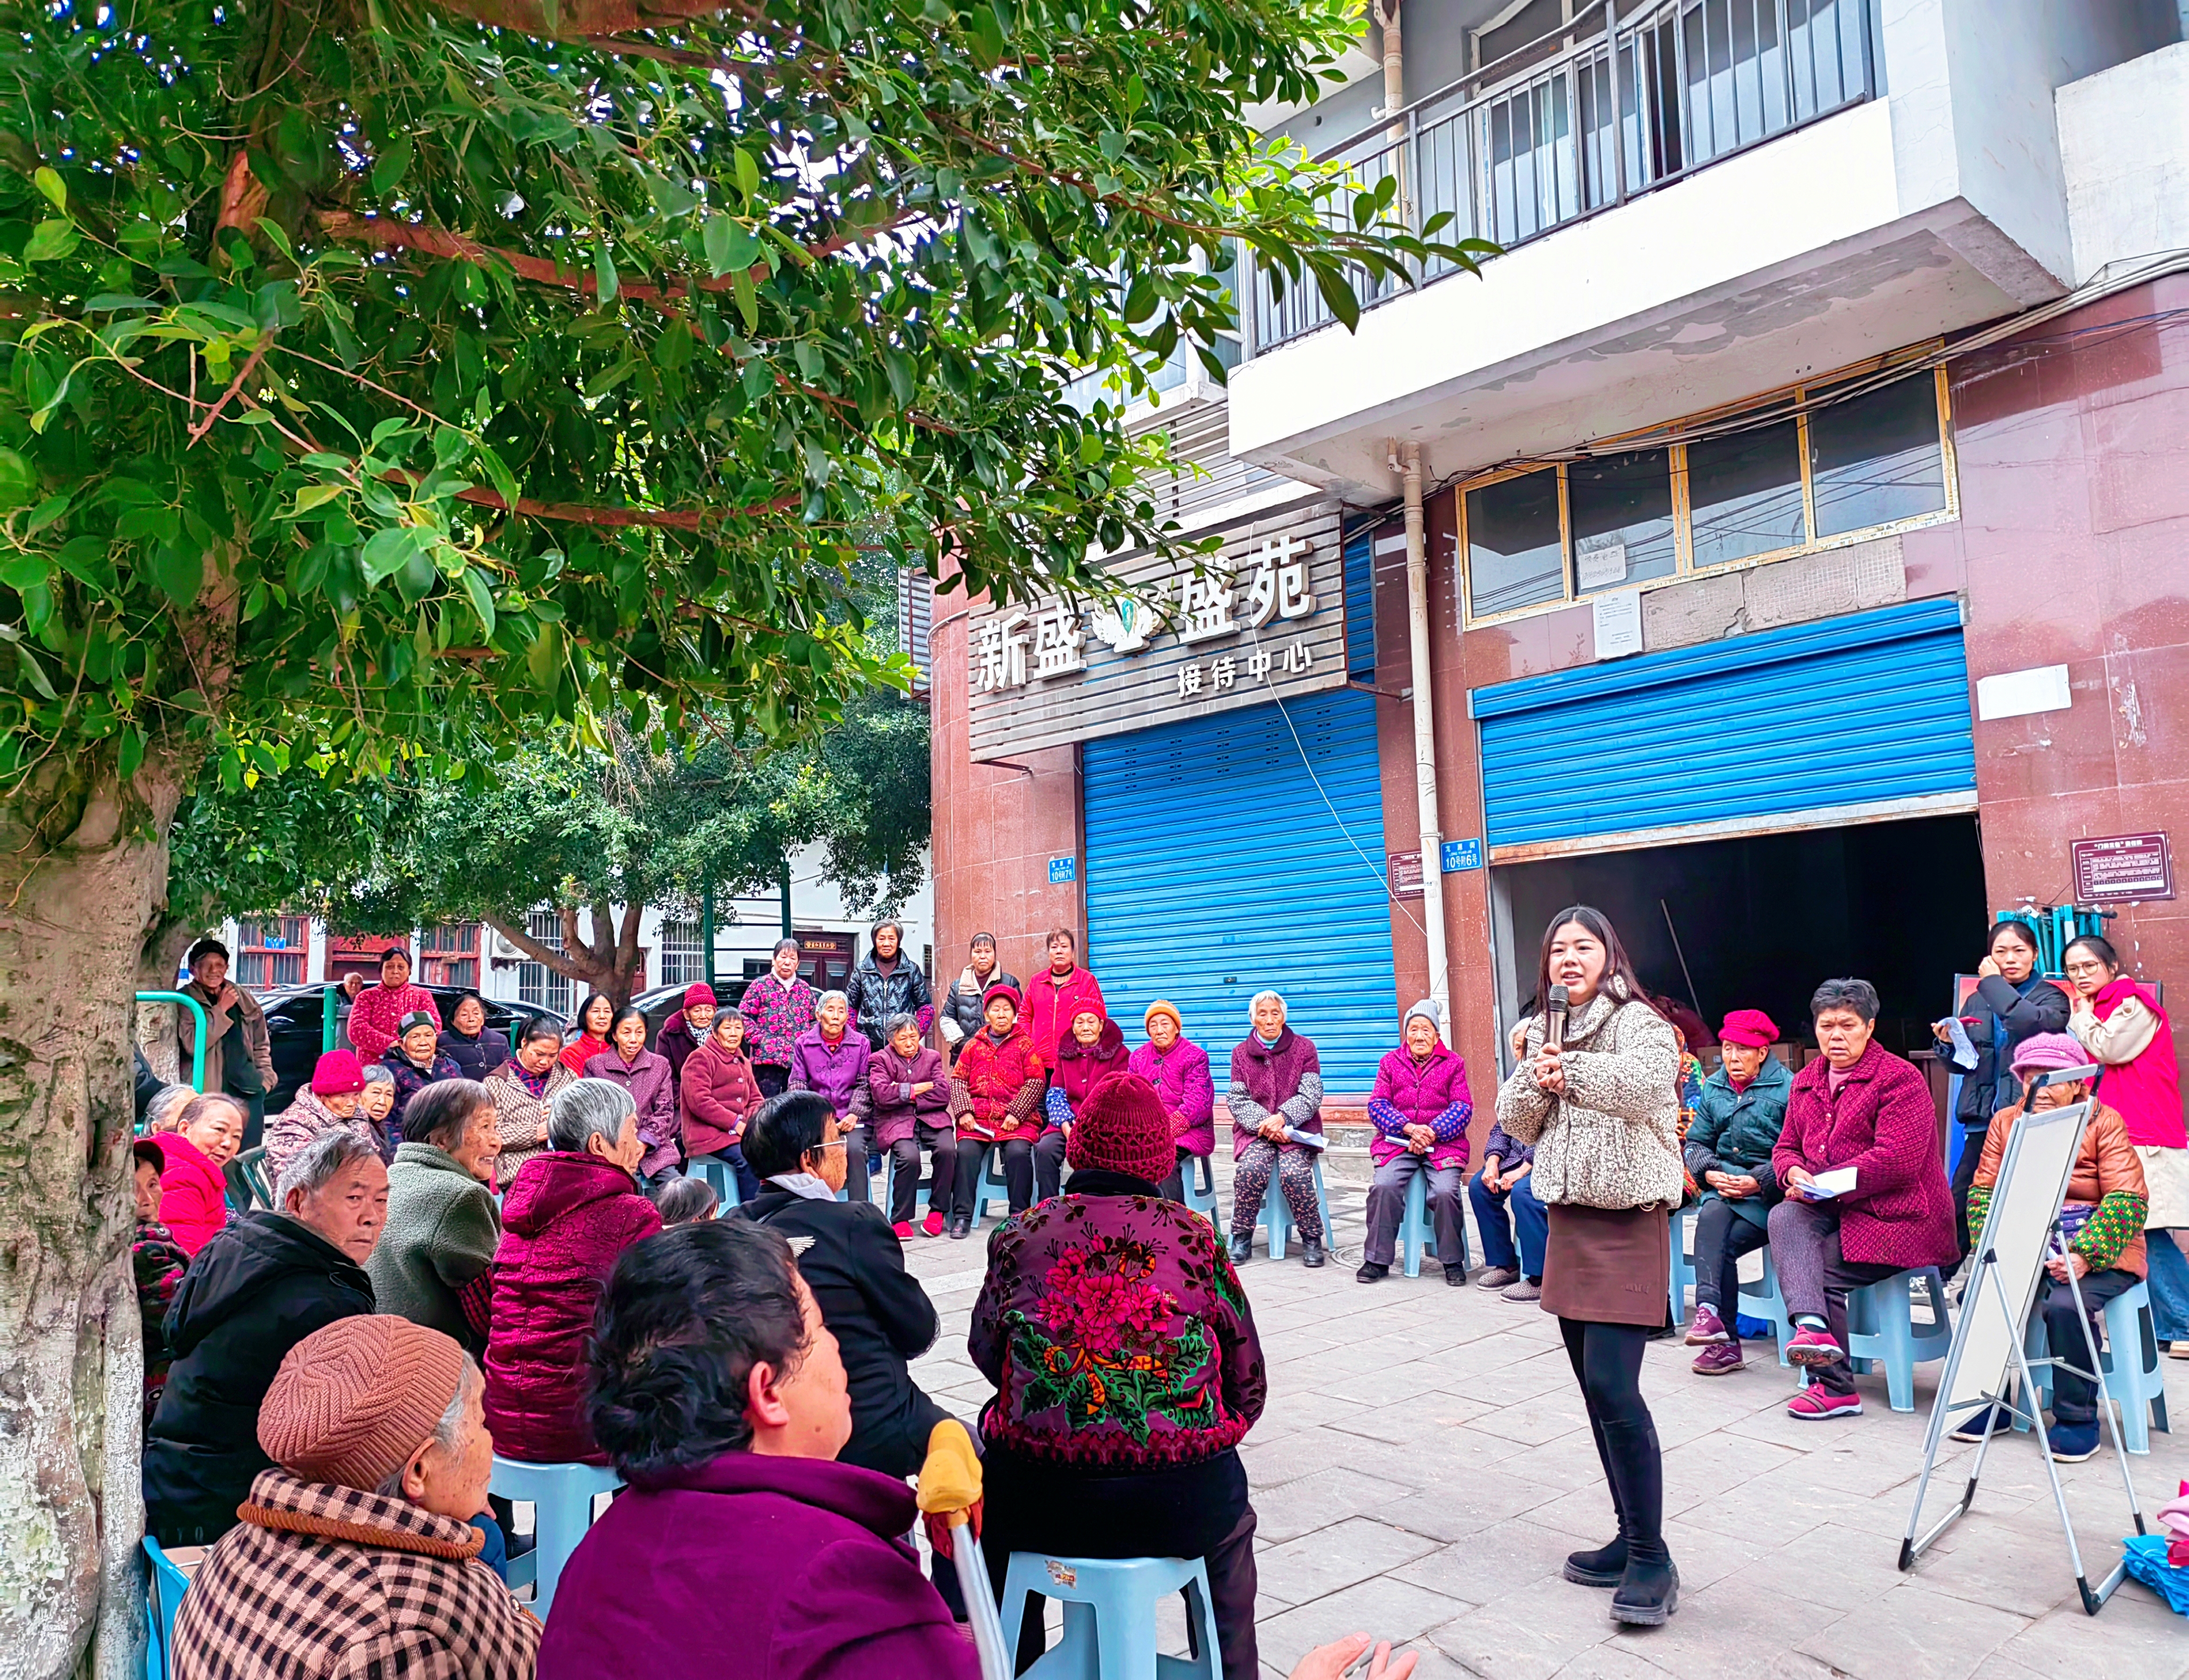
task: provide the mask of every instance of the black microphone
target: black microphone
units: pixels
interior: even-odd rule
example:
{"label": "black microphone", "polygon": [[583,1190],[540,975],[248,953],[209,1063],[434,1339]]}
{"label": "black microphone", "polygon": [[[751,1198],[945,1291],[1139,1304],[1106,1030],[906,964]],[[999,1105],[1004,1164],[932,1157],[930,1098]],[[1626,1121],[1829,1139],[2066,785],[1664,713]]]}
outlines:
{"label": "black microphone", "polygon": [[1544,1044],[1547,1048],[1562,1049],[1569,1006],[1569,993],[1565,986],[1554,984],[1547,989]]}

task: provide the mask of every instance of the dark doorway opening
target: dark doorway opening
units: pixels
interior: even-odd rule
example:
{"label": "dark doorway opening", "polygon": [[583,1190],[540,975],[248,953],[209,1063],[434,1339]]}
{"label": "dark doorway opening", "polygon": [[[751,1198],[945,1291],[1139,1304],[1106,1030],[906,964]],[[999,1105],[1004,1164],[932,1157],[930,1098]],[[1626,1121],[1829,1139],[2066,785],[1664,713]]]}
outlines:
{"label": "dark doorway opening", "polygon": [[1988,916],[1977,824],[1973,816],[1954,816],[1800,831],[1499,866],[1492,871],[1511,954],[1502,964],[1507,1026],[1530,1003],[1541,937],[1547,918],[1570,903],[1592,904],[1609,917],[1649,989],[1694,1004],[1714,1032],[1730,1009],[1763,1009],[1785,1038],[1813,1044],[1807,1001],[1819,981],[1849,975],[1869,980],[1881,993],[1880,1043],[1902,1054],[1931,1047],[1929,1025],[1952,1005],[1952,976],[1981,959]]}

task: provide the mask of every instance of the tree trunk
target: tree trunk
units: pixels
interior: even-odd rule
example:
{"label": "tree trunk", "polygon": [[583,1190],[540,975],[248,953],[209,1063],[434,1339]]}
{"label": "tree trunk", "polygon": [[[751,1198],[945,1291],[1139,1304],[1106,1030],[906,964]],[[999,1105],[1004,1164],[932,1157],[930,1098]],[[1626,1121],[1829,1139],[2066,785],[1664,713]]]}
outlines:
{"label": "tree trunk", "polygon": [[0,1648],[8,1675],[53,1680],[72,1675],[116,1680],[141,1671],[144,1638],[139,1473],[142,1350],[131,1263],[133,1082],[127,1055],[141,953],[166,889],[166,832],[178,799],[179,766],[148,759],[132,788],[121,787],[110,751],[46,767],[0,812]]}
{"label": "tree trunk", "polygon": [[575,905],[557,906],[564,948],[558,952],[517,926],[491,916],[484,918],[487,925],[532,960],[593,992],[607,996],[619,1010],[630,1000],[634,990],[636,920],[632,919],[631,957],[622,958],[614,926],[603,910],[596,914],[592,938],[580,934],[580,912]]}

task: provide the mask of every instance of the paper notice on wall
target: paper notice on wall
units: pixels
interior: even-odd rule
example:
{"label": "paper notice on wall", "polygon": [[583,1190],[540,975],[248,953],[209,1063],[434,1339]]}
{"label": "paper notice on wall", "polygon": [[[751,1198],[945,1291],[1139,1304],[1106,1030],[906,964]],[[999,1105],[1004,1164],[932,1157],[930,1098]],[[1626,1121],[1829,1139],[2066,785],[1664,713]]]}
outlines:
{"label": "paper notice on wall", "polygon": [[1627,580],[1626,550],[1621,533],[1612,532],[1577,538],[1575,543],[1578,592],[1587,593],[1615,587]]}
{"label": "paper notice on wall", "polygon": [[1592,602],[1595,658],[1601,659],[1637,654],[1643,649],[1639,591],[1628,590],[1598,596]]}

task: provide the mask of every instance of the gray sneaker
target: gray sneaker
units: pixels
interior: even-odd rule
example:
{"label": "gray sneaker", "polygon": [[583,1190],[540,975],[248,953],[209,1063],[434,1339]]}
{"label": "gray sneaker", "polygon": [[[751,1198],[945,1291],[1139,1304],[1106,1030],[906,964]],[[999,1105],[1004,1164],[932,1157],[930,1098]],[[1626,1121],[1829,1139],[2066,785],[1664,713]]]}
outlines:
{"label": "gray sneaker", "polygon": [[1521,1275],[1515,1270],[1494,1266],[1475,1280],[1476,1287],[1487,1290],[1501,1290],[1518,1281]]}
{"label": "gray sneaker", "polygon": [[1507,1301],[1522,1302],[1536,1302],[1541,1299],[1542,1292],[1540,1281],[1528,1280],[1524,1277],[1502,1291],[1501,1298]]}

